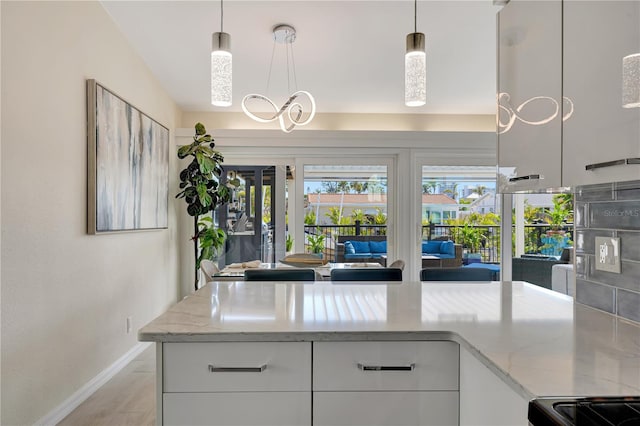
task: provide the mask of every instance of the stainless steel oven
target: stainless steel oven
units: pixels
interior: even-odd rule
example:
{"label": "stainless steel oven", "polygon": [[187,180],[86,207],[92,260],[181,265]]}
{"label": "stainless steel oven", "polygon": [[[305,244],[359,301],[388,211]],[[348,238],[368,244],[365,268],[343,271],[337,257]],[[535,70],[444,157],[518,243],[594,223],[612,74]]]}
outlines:
{"label": "stainless steel oven", "polygon": [[591,397],[575,398],[569,397],[547,398],[539,398],[532,400],[529,404],[528,417],[530,425],[535,426],[640,426],[640,396],[629,396],[627,397]]}

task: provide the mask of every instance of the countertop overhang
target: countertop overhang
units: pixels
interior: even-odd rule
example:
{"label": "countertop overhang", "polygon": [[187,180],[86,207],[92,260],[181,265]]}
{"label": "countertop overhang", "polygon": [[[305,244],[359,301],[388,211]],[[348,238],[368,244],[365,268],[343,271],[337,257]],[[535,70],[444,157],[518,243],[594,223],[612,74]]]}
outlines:
{"label": "countertop overhang", "polygon": [[450,340],[458,342],[525,398],[540,396],[583,396],[640,395],[640,325],[575,303],[570,297],[525,282],[459,283],[428,283],[414,282],[367,284],[355,283],[266,283],[212,282],[179,302],[139,331],[139,340],[158,342],[268,341],[375,340]]}

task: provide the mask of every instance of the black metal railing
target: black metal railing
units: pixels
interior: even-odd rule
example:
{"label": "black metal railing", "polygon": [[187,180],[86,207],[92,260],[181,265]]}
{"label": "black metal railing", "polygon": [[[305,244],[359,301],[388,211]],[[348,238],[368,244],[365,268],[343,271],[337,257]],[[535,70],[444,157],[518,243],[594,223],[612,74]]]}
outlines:
{"label": "black metal railing", "polygon": [[320,234],[325,235],[323,257],[334,260],[335,243],[338,236],[378,236],[387,234],[387,225],[379,225],[363,224],[359,221],[355,221],[355,223],[347,225],[304,225],[305,239],[305,251],[310,251],[310,246],[308,243],[308,235],[318,235]]}
{"label": "black metal railing", "polygon": [[[422,240],[428,240],[446,238],[463,245],[465,252],[470,252],[472,249],[466,241],[468,234],[474,234],[478,245],[477,251],[481,254],[482,263],[498,263],[500,259],[500,225],[468,225],[468,226],[432,224],[422,226]],[[334,259],[335,242],[338,236],[377,235],[387,235],[387,225],[379,225],[361,224],[357,220],[355,224],[345,225],[305,225],[305,251],[309,252],[306,235],[325,235],[324,246],[324,257]],[[537,254],[545,252],[542,237],[553,228],[547,224],[530,224],[524,226],[525,240],[525,253],[533,253]],[[565,225],[559,229],[567,235],[571,242],[573,239],[573,226]],[[465,236],[465,227],[467,232]]]}
{"label": "black metal railing", "polygon": [[[482,258],[482,262],[489,263],[498,263],[500,260],[500,225],[468,225],[468,227],[477,232],[479,243],[479,251]],[[456,243],[462,244],[467,252],[471,249],[465,241],[464,226],[450,225],[436,225],[432,224],[422,226],[422,238],[427,240],[445,237],[447,237]],[[542,237],[549,231],[553,229],[549,224],[529,224],[524,226],[525,242],[525,253],[539,254],[545,252],[545,245],[542,241]],[[573,239],[573,226],[566,225],[558,229],[567,235],[571,242]],[[512,241],[515,242],[515,233],[512,232]],[[514,224],[512,229],[516,229]]]}

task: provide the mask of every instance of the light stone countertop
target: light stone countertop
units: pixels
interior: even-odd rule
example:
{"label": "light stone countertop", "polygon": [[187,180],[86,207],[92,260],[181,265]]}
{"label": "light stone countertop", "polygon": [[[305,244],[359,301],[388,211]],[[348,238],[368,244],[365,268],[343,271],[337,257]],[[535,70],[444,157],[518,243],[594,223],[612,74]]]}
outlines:
{"label": "light stone countertop", "polygon": [[358,284],[322,282],[308,283],[213,282],[178,303],[139,331],[139,340],[162,342],[366,340],[452,340],[460,343],[525,398],[540,396],[575,396],[640,395],[640,325],[607,314],[573,302],[570,297],[524,282],[462,283],[402,283]]}

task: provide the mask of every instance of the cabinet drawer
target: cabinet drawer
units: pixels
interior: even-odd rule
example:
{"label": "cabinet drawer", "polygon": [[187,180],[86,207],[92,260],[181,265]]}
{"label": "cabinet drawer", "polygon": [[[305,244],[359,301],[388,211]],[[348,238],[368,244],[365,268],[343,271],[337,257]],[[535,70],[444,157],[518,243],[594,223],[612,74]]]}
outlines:
{"label": "cabinet drawer", "polygon": [[314,342],[314,355],[313,384],[314,390],[327,391],[343,390],[347,391],[368,390],[458,390],[459,347],[457,343],[444,341],[412,342]]}
{"label": "cabinet drawer", "polygon": [[415,426],[419,425],[440,426],[451,426],[458,425],[458,391],[443,392],[427,391],[429,392],[314,392],[313,409],[313,416],[314,426],[354,426],[358,425],[379,426]]}
{"label": "cabinet drawer", "polygon": [[311,387],[311,342],[269,342],[259,343],[237,342],[229,343],[163,343],[163,391],[167,392],[274,391],[309,391]]}
{"label": "cabinet drawer", "polygon": [[163,395],[163,424],[180,426],[189,425],[216,425],[253,426],[257,425],[268,426],[298,425],[302,426],[311,424],[311,392],[238,392],[236,393],[171,393]]}

